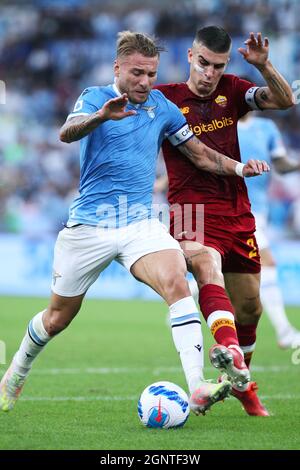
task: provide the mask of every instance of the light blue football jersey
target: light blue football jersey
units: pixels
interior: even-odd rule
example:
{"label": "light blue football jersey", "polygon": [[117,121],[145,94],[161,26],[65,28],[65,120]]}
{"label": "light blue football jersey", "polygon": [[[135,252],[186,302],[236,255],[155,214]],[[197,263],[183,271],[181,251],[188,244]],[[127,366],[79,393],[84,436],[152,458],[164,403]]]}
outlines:
{"label": "light blue football jersey", "polygon": [[[155,178],[157,156],[164,138],[168,137],[174,145],[179,145],[192,137],[192,133],[179,109],[158,90],[152,90],[145,102],[137,105],[128,103],[126,110],[135,109],[136,114],[117,121],[109,120],[99,125],[93,132],[80,140],[80,176],[79,195],[73,202],[70,208],[68,226],[80,223],[112,228],[119,227],[153,216],[151,211],[153,186]],[[106,86],[86,88],[78,99],[72,112],[68,117],[94,113],[101,108],[106,101],[121,95],[116,84]]]}
{"label": "light blue football jersey", "polygon": [[[273,159],[283,157],[286,153],[280,132],[272,120],[265,118],[251,116],[245,121],[238,121],[238,135],[242,162],[245,163],[250,159],[264,160],[271,165]],[[269,206],[268,197],[268,190],[270,179],[270,173],[265,173],[257,177],[245,178],[252,210],[254,213],[267,215]]]}

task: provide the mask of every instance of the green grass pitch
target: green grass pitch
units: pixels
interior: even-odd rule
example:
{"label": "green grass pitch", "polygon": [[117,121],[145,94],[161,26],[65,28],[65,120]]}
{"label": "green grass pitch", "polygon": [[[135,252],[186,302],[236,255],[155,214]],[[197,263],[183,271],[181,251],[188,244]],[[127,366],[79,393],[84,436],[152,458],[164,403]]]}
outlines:
{"label": "green grass pitch", "polygon": [[[80,313],[66,331],[53,340],[36,361],[20,399],[13,411],[8,413],[0,413],[0,449],[93,449],[102,450],[131,449],[156,450],[249,449],[300,449],[300,353],[295,355],[297,364],[292,364],[292,351],[282,351],[277,346],[274,333],[267,318],[263,318],[259,328],[256,351],[253,362],[252,378],[258,382],[260,396],[272,415],[268,418],[248,417],[236,399],[231,398],[222,403],[217,403],[206,416],[190,416],[184,428],[176,430],[157,430],[143,428],[137,414],[137,401],[142,390],[151,383],[160,380],[172,381],[186,389],[185,381],[166,321],[167,308],[163,303],[135,301],[127,302],[118,301],[86,300]],[[6,343],[7,362],[9,362],[23,335],[28,322],[34,314],[43,309],[47,303],[44,299],[2,297],[0,301],[0,339]],[[207,351],[213,341],[207,326],[203,325],[206,353],[206,378],[216,378],[218,374],[210,365],[207,358]],[[288,313],[292,323],[300,328],[300,308],[289,308]],[[0,365],[1,377],[6,365]]]}

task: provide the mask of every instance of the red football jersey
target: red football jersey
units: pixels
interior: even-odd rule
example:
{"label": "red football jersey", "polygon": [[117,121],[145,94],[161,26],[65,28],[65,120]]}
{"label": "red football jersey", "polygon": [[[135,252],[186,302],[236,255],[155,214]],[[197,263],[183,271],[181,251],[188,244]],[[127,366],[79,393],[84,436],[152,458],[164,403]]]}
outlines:
{"label": "red football jersey", "polygon": [[[186,83],[169,84],[156,86],[166,97],[180,108],[194,134],[206,145],[236,160],[241,162],[237,131],[237,121],[251,109],[245,101],[245,94],[248,89],[256,85],[232,75],[226,74],[221,78],[217,87],[213,94],[206,98],[200,98],[189,89]],[[250,208],[247,190],[244,180],[238,176],[221,176],[197,169],[191,161],[181,152],[165,140],[162,146],[169,179],[169,186],[168,199],[170,204],[181,203],[192,203],[205,204],[205,212],[217,215],[238,215],[248,212]]]}

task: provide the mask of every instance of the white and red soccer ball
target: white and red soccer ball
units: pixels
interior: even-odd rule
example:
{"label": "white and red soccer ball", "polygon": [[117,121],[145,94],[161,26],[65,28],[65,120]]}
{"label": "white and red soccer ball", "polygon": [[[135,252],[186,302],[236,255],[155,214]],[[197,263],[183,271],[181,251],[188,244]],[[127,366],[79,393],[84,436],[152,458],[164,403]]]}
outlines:
{"label": "white and red soccer ball", "polygon": [[141,422],[146,426],[152,428],[174,428],[181,427],[184,425],[188,418],[190,410],[188,396],[182,388],[173,383],[165,381],[160,381],[152,384],[145,388],[140,397],[138,404],[138,412]]}

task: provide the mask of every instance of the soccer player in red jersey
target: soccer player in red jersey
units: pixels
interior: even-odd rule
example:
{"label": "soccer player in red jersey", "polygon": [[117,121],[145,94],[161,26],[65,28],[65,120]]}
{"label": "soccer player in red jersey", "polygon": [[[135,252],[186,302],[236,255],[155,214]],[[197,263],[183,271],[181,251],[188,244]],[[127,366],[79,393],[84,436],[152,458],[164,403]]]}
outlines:
{"label": "soccer player in red jersey", "polygon": [[[210,359],[214,366],[226,371],[233,383],[233,394],[242,402],[247,414],[265,417],[269,414],[256,395],[257,385],[249,380],[248,366],[255,347],[257,325],[262,312],[259,290],[260,284],[260,256],[255,237],[255,221],[251,211],[246,186],[242,178],[237,176],[225,177],[207,172],[194,166],[192,159],[183,158],[182,154],[165,140],[163,150],[169,181],[168,199],[171,206],[171,233],[180,243],[184,250],[188,266],[198,283],[200,308],[217,343],[210,351]],[[267,84],[263,87],[256,87],[254,83],[243,80],[234,75],[224,74],[230,56],[231,40],[226,31],[217,26],[209,26],[198,30],[192,46],[188,51],[188,60],[190,64],[190,75],[186,83],[161,85],[157,88],[181,109],[190,127],[199,139],[208,146],[240,162],[240,154],[237,133],[237,121],[250,110],[265,109],[287,109],[294,104],[292,90],[286,81],[269,61],[269,43],[267,37],[263,40],[261,34],[250,33],[250,37],[245,42],[246,49],[238,49],[246,61],[258,69]],[[203,217],[203,230],[199,229],[201,225],[201,213]]]}

